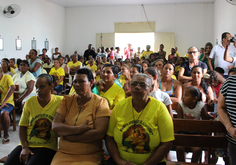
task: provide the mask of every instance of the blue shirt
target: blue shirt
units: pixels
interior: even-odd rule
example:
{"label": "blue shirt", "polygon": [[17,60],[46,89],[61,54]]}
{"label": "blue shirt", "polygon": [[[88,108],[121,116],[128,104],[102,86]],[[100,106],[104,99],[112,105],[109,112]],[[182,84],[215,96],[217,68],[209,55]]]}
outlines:
{"label": "blue shirt", "polygon": [[31,65],[31,60],[32,59],[28,60],[30,68],[30,69],[35,68],[33,67],[37,64],[35,63],[40,63],[41,64],[40,68],[36,71],[32,73],[34,76],[34,77],[38,77],[41,73],[42,65],[42,61],[41,60],[37,58]]}

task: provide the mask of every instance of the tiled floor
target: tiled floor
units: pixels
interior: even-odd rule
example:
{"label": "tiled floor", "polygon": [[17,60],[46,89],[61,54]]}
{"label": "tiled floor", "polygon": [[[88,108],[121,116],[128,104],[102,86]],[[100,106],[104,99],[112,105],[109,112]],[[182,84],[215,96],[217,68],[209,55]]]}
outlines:
{"label": "tiled floor", "polygon": [[[7,155],[18,145],[20,141],[19,142],[18,129],[18,125],[17,127],[17,131],[13,131],[13,129],[11,126],[9,130],[10,138],[11,140],[9,144],[4,144],[4,146],[1,142],[0,145],[0,158],[1,158]],[[170,154],[172,162],[173,161],[177,161],[176,155],[175,151],[171,151]],[[218,165],[223,165],[224,163],[223,159],[221,158],[219,158],[217,164]],[[16,118],[17,120],[17,124],[18,122],[20,118],[20,117],[18,114]],[[191,153],[187,155],[187,158],[191,158]],[[187,161],[190,161],[190,159],[187,159]],[[2,131],[2,135],[3,137],[3,133]],[[3,140],[1,139],[0,139],[1,141],[0,142]],[[202,153],[204,154],[204,152]],[[204,159],[204,155],[203,156]]]}

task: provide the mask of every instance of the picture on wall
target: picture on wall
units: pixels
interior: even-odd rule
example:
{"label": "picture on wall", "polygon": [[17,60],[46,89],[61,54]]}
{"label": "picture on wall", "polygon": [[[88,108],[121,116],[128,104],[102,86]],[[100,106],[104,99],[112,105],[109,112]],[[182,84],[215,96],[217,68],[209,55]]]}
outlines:
{"label": "picture on wall", "polygon": [[49,49],[49,41],[46,40],[44,44],[44,46],[48,51]]}
{"label": "picture on wall", "polygon": [[31,49],[35,49],[35,51],[37,47],[36,44],[36,40],[33,39],[31,42]]}
{"label": "picture on wall", "polygon": [[22,43],[21,39],[16,39],[16,50],[22,50]]}
{"label": "picture on wall", "polygon": [[4,49],[3,42],[3,38],[0,38],[0,51],[3,51]]}

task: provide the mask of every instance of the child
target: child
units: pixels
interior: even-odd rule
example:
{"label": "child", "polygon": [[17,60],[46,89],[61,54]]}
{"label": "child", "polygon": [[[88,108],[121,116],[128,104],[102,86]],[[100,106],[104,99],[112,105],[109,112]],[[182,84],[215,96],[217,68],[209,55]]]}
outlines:
{"label": "child", "polygon": [[[185,88],[185,92],[184,92],[182,101],[179,102],[179,105],[177,110],[178,114],[178,118],[189,119],[193,119],[197,120],[201,119],[201,118],[206,120],[207,118],[207,111],[205,107],[205,105],[202,101],[202,97],[200,92],[198,88],[192,86]],[[199,157],[200,159],[201,151],[202,151],[201,147],[191,147],[191,149],[193,153],[191,161],[193,163],[198,163]],[[177,158],[179,162],[185,162],[185,146],[177,146],[176,148],[177,154]],[[192,132],[182,132],[180,133],[189,134],[200,134],[202,133]]]}

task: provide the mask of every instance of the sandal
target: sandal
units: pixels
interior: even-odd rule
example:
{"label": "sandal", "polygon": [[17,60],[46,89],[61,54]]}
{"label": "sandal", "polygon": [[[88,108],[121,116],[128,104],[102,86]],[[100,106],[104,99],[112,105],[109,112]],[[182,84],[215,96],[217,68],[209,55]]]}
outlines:
{"label": "sandal", "polygon": [[10,138],[9,137],[5,139],[4,137],[2,140],[2,144],[6,144],[10,143]]}

